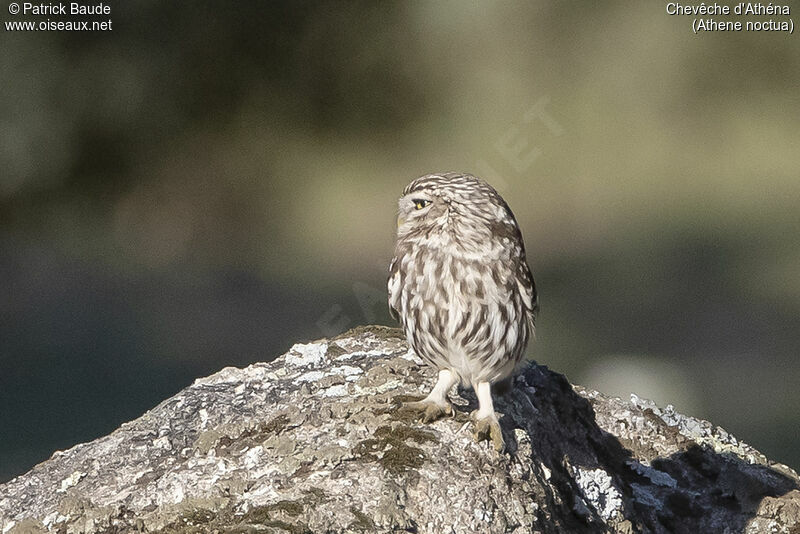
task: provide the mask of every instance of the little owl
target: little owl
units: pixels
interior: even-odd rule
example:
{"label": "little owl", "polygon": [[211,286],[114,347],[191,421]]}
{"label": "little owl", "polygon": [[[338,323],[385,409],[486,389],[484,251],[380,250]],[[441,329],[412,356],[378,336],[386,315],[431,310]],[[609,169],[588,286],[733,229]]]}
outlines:
{"label": "little owl", "polygon": [[521,232],[508,205],[496,190],[481,179],[468,174],[442,173],[423,176],[411,182],[404,190],[399,202],[395,253],[389,268],[388,299],[391,313],[401,324],[409,344],[420,357],[438,370],[438,382],[424,400],[405,404],[407,408],[420,411],[426,423],[454,412],[447,395],[451,387],[457,383],[474,388],[480,408],[472,414],[476,440],[490,439],[496,450],[503,451],[504,443],[491,396],[492,384],[508,385],[534,331],[534,317],[538,308],[535,285],[527,263]]}

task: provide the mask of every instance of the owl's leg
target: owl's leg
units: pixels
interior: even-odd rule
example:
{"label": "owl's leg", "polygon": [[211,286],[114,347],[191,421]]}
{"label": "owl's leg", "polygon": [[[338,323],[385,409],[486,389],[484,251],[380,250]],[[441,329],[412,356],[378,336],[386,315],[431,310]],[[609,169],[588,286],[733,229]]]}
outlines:
{"label": "owl's leg", "polygon": [[427,397],[420,401],[403,403],[403,408],[421,412],[423,422],[427,423],[432,422],[446,415],[453,415],[453,410],[452,405],[448,399],[448,393],[451,388],[458,380],[457,376],[448,369],[443,369],[439,371],[437,382],[433,389]]}
{"label": "owl's leg", "polygon": [[494,449],[498,452],[502,452],[505,448],[505,445],[500,426],[493,408],[493,402],[491,394],[491,387],[489,382],[480,382],[474,387],[479,403],[479,409],[471,414],[474,422],[474,439],[479,442],[487,439],[491,441]]}

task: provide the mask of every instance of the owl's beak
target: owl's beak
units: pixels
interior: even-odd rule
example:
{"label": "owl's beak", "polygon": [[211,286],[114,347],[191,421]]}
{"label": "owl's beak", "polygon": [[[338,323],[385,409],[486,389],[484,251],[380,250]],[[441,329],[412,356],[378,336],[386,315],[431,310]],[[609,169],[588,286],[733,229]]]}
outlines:
{"label": "owl's beak", "polygon": [[397,221],[397,226],[398,228],[404,224],[405,223],[405,219],[402,217],[398,216]]}

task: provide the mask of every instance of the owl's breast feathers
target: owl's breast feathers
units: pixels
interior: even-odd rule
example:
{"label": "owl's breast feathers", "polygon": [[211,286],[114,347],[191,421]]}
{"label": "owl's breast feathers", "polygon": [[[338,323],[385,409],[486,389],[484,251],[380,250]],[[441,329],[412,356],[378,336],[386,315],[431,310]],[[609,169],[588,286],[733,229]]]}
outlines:
{"label": "owl's breast feathers", "polygon": [[459,374],[496,380],[508,375],[523,355],[528,341],[533,334],[535,306],[535,288],[522,249],[506,246],[504,254],[486,248],[483,255],[447,246],[418,246],[410,248],[399,242],[396,256],[390,264],[388,286],[390,312],[401,324],[412,347],[418,355],[439,368],[458,367],[456,359],[466,359],[468,364],[460,363]]}
{"label": "owl's breast feathers", "polygon": [[[527,262],[521,234],[509,209],[510,220],[498,221],[481,227],[485,232],[463,230],[454,225],[446,229],[413,232],[396,242],[395,256],[389,266],[388,290],[390,314],[394,319],[402,321],[403,314],[401,289],[406,289],[429,297],[434,288],[451,298],[454,293],[486,300],[486,286],[494,284],[499,288],[496,292],[491,292],[496,298],[507,299],[517,295],[533,330],[538,306],[538,301],[535,283]],[[449,298],[440,304],[451,305]],[[413,279],[407,278],[410,272],[414,273]]]}

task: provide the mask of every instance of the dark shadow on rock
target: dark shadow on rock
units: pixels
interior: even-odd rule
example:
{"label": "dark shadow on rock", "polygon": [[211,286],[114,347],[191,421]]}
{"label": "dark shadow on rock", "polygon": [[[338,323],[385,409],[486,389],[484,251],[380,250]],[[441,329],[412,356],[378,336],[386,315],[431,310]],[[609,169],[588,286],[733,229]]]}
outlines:
{"label": "dark shadow on rock", "polygon": [[[733,453],[720,453],[686,438],[655,415],[642,412],[643,417],[657,418],[655,432],[674,441],[674,453],[664,457],[643,449],[633,452],[616,437],[598,425],[592,401],[576,392],[564,376],[532,363],[517,376],[514,389],[506,395],[495,399],[509,453],[512,457],[522,445],[518,442],[516,429],[522,429],[532,449],[531,456],[542,461],[536,470],[544,479],[545,494],[535,497],[545,508],[555,512],[562,522],[552,525],[554,532],[600,532],[685,533],[744,532],[749,522],[759,515],[759,508],[765,498],[779,497],[799,488],[797,479],[766,466],[749,463]],[[473,402],[475,396],[468,393],[464,396]],[[628,446],[635,449],[638,445],[632,441]]]}
{"label": "dark shadow on rock", "polygon": [[[663,496],[665,508],[656,514],[658,521],[670,532],[695,532],[698,524],[712,520],[714,525],[727,528],[732,533],[744,532],[749,521],[758,516],[762,504],[766,498],[779,497],[799,488],[796,480],[767,466],[751,464],[732,454],[721,454],[693,443],[684,450],[664,458],[658,458],[652,462],[653,468],[668,474],[677,481],[676,487]],[[711,510],[716,517],[707,517]]]}

